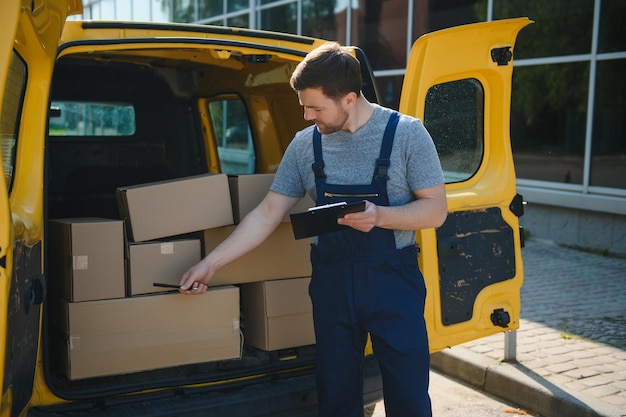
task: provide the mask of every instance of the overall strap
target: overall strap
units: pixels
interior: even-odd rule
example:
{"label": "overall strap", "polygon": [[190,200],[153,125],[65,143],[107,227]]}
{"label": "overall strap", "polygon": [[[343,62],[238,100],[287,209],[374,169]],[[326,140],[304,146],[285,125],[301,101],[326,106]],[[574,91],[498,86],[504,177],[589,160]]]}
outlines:
{"label": "overall strap", "polygon": [[313,142],[314,158],[314,162],[311,166],[315,176],[316,181],[320,179],[327,177],[324,173],[324,162],[322,158],[322,154],[321,135],[316,125],[313,130]]}
{"label": "overall strap", "polygon": [[396,130],[400,115],[396,110],[390,116],[385,130],[382,143],[379,157],[376,161],[376,166],[374,174],[374,180],[381,180],[386,181],[388,178],[387,174],[390,164],[390,157]]}

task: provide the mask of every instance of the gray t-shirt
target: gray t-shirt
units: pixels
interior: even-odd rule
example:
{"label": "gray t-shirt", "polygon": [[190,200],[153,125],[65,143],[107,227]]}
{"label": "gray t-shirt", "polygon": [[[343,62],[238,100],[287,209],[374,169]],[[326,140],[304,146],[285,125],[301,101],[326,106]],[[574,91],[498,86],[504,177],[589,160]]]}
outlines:
{"label": "gray t-shirt", "polygon": [[[396,132],[391,155],[387,186],[390,206],[403,205],[416,199],[412,191],[428,188],[444,183],[444,178],[440,163],[433,141],[420,120],[402,114]],[[379,155],[384,131],[392,110],[376,105],[373,113],[369,120],[355,132],[341,131],[322,136],[323,159],[325,164],[324,171],[327,177],[326,183],[344,185],[369,184],[372,180],[375,167],[375,162]],[[285,152],[278,169],[271,187],[272,191],[291,197],[303,197],[306,192],[315,200],[316,196],[315,179],[311,166],[314,161],[312,141],[313,133],[313,125],[297,133]],[[401,248],[415,244],[415,231],[395,231],[396,247]]]}

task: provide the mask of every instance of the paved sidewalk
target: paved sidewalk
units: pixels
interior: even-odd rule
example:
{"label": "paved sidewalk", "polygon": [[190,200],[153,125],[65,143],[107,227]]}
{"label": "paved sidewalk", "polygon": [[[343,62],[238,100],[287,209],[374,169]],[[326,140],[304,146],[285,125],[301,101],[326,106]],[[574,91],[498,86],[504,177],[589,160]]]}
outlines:
{"label": "paved sidewalk", "polygon": [[525,280],[521,293],[522,306],[520,328],[516,333],[516,361],[504,362],[504,333],[474,341],[433,354],[432,367],[545,417],[626,417],[626,259],[602,256],[559,246],[549,242],[530,239],[523,250]]}

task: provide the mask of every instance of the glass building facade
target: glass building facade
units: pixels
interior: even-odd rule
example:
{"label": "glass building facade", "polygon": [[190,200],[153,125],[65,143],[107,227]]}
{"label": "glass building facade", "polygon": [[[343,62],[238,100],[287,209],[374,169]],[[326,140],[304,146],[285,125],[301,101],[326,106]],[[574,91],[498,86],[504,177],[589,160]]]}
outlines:
{"label": "glass building facade", "polygon": [[515,50],[511,118],[511,136],[520,193],[533,203],[626,216],[626,24],[626,0],[294,0],[84,0],[84,19],[158,20],[232,26],[301,34],[360,46],[368,57],[376,75],[382,104],[397,109],[401,87],[409,52],[414,41],[424,33],[462,24],[525,16],[536,22],[520,32]]}

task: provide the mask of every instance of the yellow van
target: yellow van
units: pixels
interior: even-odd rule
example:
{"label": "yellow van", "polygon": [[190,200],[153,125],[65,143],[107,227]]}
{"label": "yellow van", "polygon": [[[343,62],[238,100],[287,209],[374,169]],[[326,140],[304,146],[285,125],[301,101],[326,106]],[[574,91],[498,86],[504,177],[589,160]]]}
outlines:
{"label": "yellow van", "polygon": [[[305,300],[285,306],[285,300],[300,299],[306,287],[307,257],[287,230],[253,262],[243,263],[208,292],[204,302],[179,304],[180,294],[149,285],[164,275],[160,256],[189,255],[176,261],[188,265],[236,222],[235,197],[244,199],[267,186],[263,179],[275,172],[284,150],[296,131],[306,126],[298,101],[287,81],[296,64],[322,40],[280,33],[198,25],[66,20],[66,16],[81,13],[80,0],[2,1],[0,35],[0,143],[4,180],[0,181],[0,315],[0,416],[260,416],[315,415],[314,363],[315,343],[305,332],[310,320]],[[509,134],[509,117],[513,51],[517,33],[531,21],[523,18],[464,26],[429,34],[416,41],[409,59],[399,111],[421,118],[433,136],[446,174],[449,216],[442,228],[419,232],[420,264],[428,287],[426,318],[432,352],[484,336],[516,329],[519,324],[523,237],[517,218],[523,214],[522,198],[517,194]],[[364,406],[381,400],[382,388],[376,360],[369,348],[365,352]],[[210,223],[191,226],[193,216],[182,209],[191,197],[218,208],[205,213]],[[354,53],[364,65],[364,95],[377,103],[376,83],[363,52],[355,46]],[[151,199],[139,198],[149,209],[134,215],[131,196],[151,185],[160,186]],[[188,307],[207,313],[207,322],[187,325],[184,319]],[[135,270],[139,249],[156,251],[138,264],[151,268]],[[137,222],[147,222],[149,233],[167,229],[159,235],[139,235]],[[249,187],[230,188],[247,174],[256,181]],[[186,180],[211,182],[205,187],[184,184]],[[172,194],[164,188],[174,183]]]}

